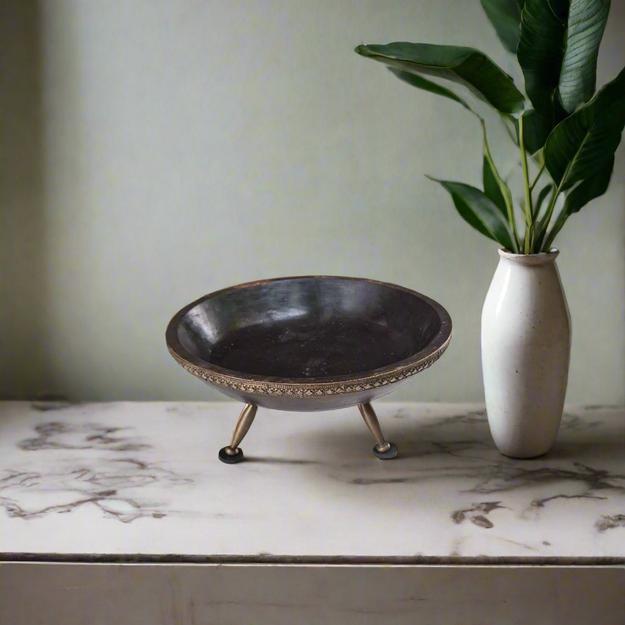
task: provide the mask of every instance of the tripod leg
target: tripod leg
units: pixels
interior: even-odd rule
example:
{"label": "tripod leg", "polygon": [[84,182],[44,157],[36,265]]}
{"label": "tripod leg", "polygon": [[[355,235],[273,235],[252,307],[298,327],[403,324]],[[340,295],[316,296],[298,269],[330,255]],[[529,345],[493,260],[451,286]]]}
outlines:
{"label": "tripod leg", "polygon": [[235,464],[240,462],[244,459],[243,452],[239,445],[247,433],[256,415],[257,407],[252,404],[246,404],[239,417],[234,430],[230,444],[219,451],[219,459],[223,462],[229,464]]}
{"label": "tripod leg", "polygon": [[386,441],[381,429],[377,416],[371,404],[367,402],[358,405],[359,410],[368,428],[376,441],[376,444],[373,448],[373,452],[379,459],[392,459],[396,457],[398,453],[396,446],[393,443]]}

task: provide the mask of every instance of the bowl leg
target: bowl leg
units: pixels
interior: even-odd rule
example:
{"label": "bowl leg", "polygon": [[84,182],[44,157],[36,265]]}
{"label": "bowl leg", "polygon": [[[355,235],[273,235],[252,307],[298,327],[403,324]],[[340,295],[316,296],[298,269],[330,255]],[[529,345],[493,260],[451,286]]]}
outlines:
{"label": "bowl leg", "polygon": [[218,457],[223,462],[227,464],[235,464],[243,461],[244,457],[243,452],[239,445],[247,433],[255,417],[258,408],[252,404],[246,404],[239,417],[234,430],[230,444],[220,449]]}
{"label": "bowl leg", "polygon": [[359,410],[368,428],[376,441],[376,444],[373,448],[373,452],[378,458],[386,460],[395,458],[398,454],[397,448],[393,443],[386,440],[383,434],[376,414],[371,404],[368,402],[359,404],[358,405]]}

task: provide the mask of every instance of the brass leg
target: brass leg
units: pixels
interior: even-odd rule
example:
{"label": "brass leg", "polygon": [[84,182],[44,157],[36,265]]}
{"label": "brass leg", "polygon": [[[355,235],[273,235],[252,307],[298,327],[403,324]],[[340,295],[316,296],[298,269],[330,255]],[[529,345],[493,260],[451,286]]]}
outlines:
{"label": "brass leg", "polygon": [[367,402],[358,405],[359,410],[365,422],[376,442],[373,451],[376,456],[381,459],[391,459],[396,457],[398,452],[396,447],[393,443],[386,441],[381,429],[377,416],[371,404]]}
{"label": "brass leg", "polygon": [[222,448],[219,452],[219,459],[223,462],[229,464],[234,464],[243,461],[243,452],[239,445],[247,433],[256,415],[257,407],[252,404],[246,404],[241,413],[238,420],[233,433],[230,445]]}

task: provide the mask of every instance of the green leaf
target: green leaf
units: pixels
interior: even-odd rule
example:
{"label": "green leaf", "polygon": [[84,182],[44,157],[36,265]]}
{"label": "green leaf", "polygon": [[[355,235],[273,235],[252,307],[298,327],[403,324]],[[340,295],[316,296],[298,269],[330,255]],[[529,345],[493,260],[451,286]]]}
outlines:
{"label": "green leaf", "polygon": [[582,181],[603,173],[610,162],[619,143],[625,122],[625,68],[615,79],[606,85],[594,96],[592,100],[558,124],[550,134],[545,146],[544,153],[546,166],[553,179],[558,185],[560,190],[565,190]]}
{"label": "green leaf", "polygon": [[524,140],[525,146],[529,153],[534,154],[543,147],[548,136],[552,128],[552,119],[539,113],[534,108],[524,114]]}
{"label": "green leaf", "polygon": [[614,157],[612,156],[603,168],[595,175],[584,180],[567,194],[564,205],[567,216],[579,211],[585,205],[593,199],[605,193],[609,185],[614,163]]}
{"label": "green leaf", "polygon": [[524,98],[514,84],[513,79],[483,53],[472,48],[465,47],[414,43],[397,42],[384,45],[359,45],[355,51],[359,54],[383,63],[392,68],[414,74],[426,74],[459,83],[469,88],[476,96],[490,104],[502,113],[511,114],[523,110]]}
{"label": "green leaf", "polygon": [[419,75],[399,70],[393,68],[389,68],[391,72],[401,80],[420,89],[445,97],[457,102],[470,111],[473,112],[473,111],[467,102],[448,89],[432,81],[426,79]]}
{"label": "green leaf", "polygon": [[548,118],[553,118],[554,95],[558,87],[563,50],[568,0],[525,0],[521,16],[520,40],[517,50],[517,57],[524,74],[526,92],[536,110]]}
{"label": "green leaf", "polygon": [[535,109],[553,125],[592,96],[595,88],[596,63],[599,45],[609,12],[609,0],[525,0],[521,16],[521,32],[517,55],[524,74],[526,91]]}
{"label": "green leaf", "polygon": [[585,180],[575,187],[568,193],[563,207],[554,225],[546,238],[544,245],[542,246],[544,250],[549,250],[553,241],[570,215],[577,212],[584,206],[593,199],[603,194],[608,188],[612,172],[614,161],[614,157],[612,157],[601,171],[594,176]]}
{"label": "green leaf", "polygon": [[567,219],[571,214],[580,210],[586,203],[605,192],[608,186],[613,167],[615,150],[620,142],[622,130],[625,126],[625,68],[615,79],[606,85],[586,104],[560,123],[550,134],[544,149],[545,164],[553,179],[558,185],[558,191],[569,189],[564,205],[555,223],[545,240],[544,249],[548,249]]}
{"label": "green leaf", "polygon": [[540,210],[544,201],[549,194],[553,191],[554,185],[551,183],[549,183],[540,191],[537,197],[535,204],[534,211],[536,216],[540,215]]}
{"label": "green leaf", "polygon": [[604,31],[610,8],[610,0],[571,0],[570,4],[565,42],[565,50],[559,80],[559,95],[564,109],[568,112],[572,112],[581,104],[589,100],[595,91],[596,77],[596,68],[599,45]]}
{"label": "green leaf", "polygon": [[483,157],[483,168],[482,172],[483,176],[483,186],[485,195],[495,204],[507,219],[507,209],[505,199],[497,180],[496,176],[486,155]]}
{"label": "green leaf", "polygon": [[498,37],[506,49],[512,53],[516,52],[520,37],[520,31],[521,11],[523,4],[523,0],[481,0],[482,7],[491,23],[494,27]]}
{"label": "green leaf", "polygon": [[496,241],[509,250],[515,249],[508,224],[501,212],[493,202],[479,189],[460,182],[441,180],[430,178],[443,186],[450,194],[457,210],[461,217],[482,234]]}

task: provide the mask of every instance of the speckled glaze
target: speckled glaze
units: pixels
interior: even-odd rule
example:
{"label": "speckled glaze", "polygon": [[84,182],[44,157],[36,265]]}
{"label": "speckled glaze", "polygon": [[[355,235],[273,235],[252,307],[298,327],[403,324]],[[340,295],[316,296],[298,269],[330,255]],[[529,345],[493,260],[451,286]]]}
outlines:
{"label": "speckled glaze", "polygon": [[549,451],[556,439],[562,414],[568,377],[571,331],[569,311],[555,261],[559,251],[532,255],[518,255],[499,250],[500,259],[484,303],[482,314],[482,365],[488,420],[492,436],[501,453],[515,458],[529,458],[542,455]]}

